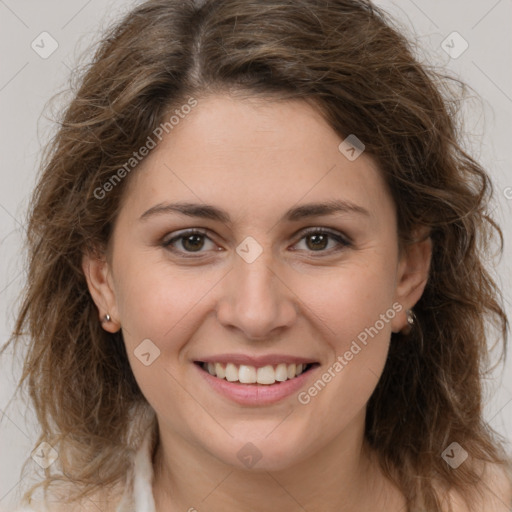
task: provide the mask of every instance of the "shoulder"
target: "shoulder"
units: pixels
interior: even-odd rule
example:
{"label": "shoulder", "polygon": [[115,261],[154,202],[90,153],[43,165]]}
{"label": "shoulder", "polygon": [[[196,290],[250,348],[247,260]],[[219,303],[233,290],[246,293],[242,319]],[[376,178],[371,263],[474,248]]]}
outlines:
{"label": "shoulder", "polygon": [[[512,511],[512,465],[506,466],[488,463],[483,466],[481,479],[478,494],[476,494],[473,502],[471,503],[474,511],[497,512],[508,512]],[[448,492],[443,502],[447,510],[455,512],[470,512],[468,505],[461,492],[452,490]]]}
{"label": "shoulder", "polygon": [[[78,504],[72,504],[61,502],[51,502],[43,504],[37,503],[31,505],[27,505],[7,511],[8,512],[94,512],[98,512],[98,510],[102,510],[108,511],[109,509],[98,509],[97,504],[92,502],[88,504],[84,503]],[[111,508],[109,512],[115,512]]]}
{"label": "shoulder", "polygon": [[11,509],[10,509],[6,512],[38,512],[40,511],[30,506],[22,506],[17,508]]}
{"label": "shoulder", "polygon": [[127,510],[125,506],[122,506],[125,495],[119,488],[112,490],[102,489],[87,497],[75,502],[71,503],[65,500],[63,494],[58,497],[54,494],[45,500],[33,500],[30,504],[19,504],[18,507],[6,512],[108,512],[115,512]]}

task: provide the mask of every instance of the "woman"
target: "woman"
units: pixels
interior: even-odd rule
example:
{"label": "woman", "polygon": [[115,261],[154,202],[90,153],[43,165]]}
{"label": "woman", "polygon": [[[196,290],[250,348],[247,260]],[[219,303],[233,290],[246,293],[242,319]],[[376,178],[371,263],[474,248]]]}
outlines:
{"label": "woman", "polygon": [[[491,235],[502,231],[487,214],[491,183],[485,171],[461,148],[454,118],[455,105],[442,78],[416,61],[408,44],[382,12],[367,1],[210,0],[200,6],[188,1],[154,0],[135,8],[102,42],[52,144],[33,199],[28,235],[30,248],[29,283],[14,335],[16,341],[27,331],[31,338],[24,374],[42,428],[44,484],[49,510],[181,511],[186,510],[428,511],[507,510],[512,501],[510,460],[482,418],[481,373],[487,358],[486,333],[489,323],[498,327],[506,339],[507,323],[498,289],[483,264]],[[28,511],[43,506],[34,499]]]}

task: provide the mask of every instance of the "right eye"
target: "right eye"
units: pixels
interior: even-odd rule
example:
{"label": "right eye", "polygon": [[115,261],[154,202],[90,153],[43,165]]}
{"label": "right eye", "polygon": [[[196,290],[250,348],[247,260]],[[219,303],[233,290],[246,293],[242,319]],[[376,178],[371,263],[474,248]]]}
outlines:
{"label": "right eye", "polygon": [[170,250],[170,251],[184,255],[197,253],[201,254],[206,251],[202,251],[205,245],[205,240],[208,240],[214,247],[218,247],[207,235],[205,231],[197,229],[188,229],[169,239],[163,241],[162,246]]}

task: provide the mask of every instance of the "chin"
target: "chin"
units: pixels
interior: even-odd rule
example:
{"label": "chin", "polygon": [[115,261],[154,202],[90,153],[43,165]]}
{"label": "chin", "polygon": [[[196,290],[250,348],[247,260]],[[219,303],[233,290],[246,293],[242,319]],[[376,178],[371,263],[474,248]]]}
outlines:
{"label": "chin", "polygon": [[[243,437],[239,436],[233,440],[220,452],[218,444],[208,450],[217,458],[226,464],[242,470],[255,471],[278,471],[285,470],[302,461],[306,457],[305,448],[305,441],[295,440],[285,433],[284,435],[276,435],[272,439],[273,433],[267,438],[259,436],[252,436],[248,435]],[[298,446],[302,447],[300,451],[296,450]]]}

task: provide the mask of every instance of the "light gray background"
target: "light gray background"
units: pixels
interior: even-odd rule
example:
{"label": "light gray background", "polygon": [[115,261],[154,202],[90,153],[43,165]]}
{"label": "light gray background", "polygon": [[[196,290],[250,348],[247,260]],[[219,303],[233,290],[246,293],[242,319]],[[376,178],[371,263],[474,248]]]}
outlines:
{"label": "light gray background", "polygon": [[[0,94],[1,116],[0,233],[0,342],[8,338],[13,322],[16,300],[24,280],[23,258],[21,245],[27,200],[34,184],[40,150],[54,130],[48,112],[43,113],[46,102],[57,92],[66,89],[70,72],[80,55],[109,23],[138,2],[129,1],[83,0],[0,0]],[[422,58],[439,66],[444,66],[471,86],[476,92],[466,106],[466,126],[471,153],[488,168],[495,186],[494,216],[501,223],[505,236],[505,253],[496,271],[505,295],[508,315],[512,317],[512,249],[512,184],[511,161],[512,133],[512,32],[510,28],[512,0],[378,0],[378,4],[387,9],[420,45]],[[13,362],[12,354],[7,353],[0,361],[0,511],[19,499],[21,487],[20,472],[22,464],[30,455],[37,437],[32,414],[19,399],[6,408],[13,394],[15,380],[20,374],[20,361]],[[488,385],[485,415],[488,422],[507,439],[509,449],[512,436],[512,361],[509,355],[504,371],[501,365]],[[46,59],[41,58],[30,46],[45,30],[58,42],[58,49]],[[451,58],[442,48],[442,42],[454,31],[458,32],[469,45],[466,51],[456,58]],[[448,41],[454,52],[463,48],[457,40]]]}

